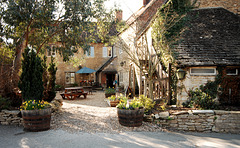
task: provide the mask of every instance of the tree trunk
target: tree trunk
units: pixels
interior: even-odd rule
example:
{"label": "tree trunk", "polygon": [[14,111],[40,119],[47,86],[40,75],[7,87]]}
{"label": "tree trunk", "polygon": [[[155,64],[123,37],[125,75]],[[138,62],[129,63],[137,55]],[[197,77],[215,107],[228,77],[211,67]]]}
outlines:
{"label": "tree trunk", "polygon": [[16,55],[14,59],[13,64],[11,79],[12,83],[12,89],[18,87],[18,82],[20,77],[19,76],[19,72],[21,67],[21,63],[22,51],[24,50],[25,46],[24,47],[24,42],[19,46],[17,46],[16,51]]}
{"label": "tree trunk", "polygon": [[153,93],[153,79],[150,79],[149,82],[149,94],[151,99],[154,100]]}

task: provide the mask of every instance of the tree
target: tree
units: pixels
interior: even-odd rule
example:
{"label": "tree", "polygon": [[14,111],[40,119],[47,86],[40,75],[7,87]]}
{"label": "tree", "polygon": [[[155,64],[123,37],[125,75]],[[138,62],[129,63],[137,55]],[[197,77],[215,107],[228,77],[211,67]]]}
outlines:
{"label": "tree", "polygon": [[54,59],[55,58],[51,57],[51,62],[49,64],[48,71],[49,75],[49,79],[47,89],[47,95],[48,93],[47,97],[48,96],[45,100],[49,102],[50,102],[55,98],[56,94],[55,88],[56,82],[55,84],[56,79],[56,75],[57,69],[55,62],[54,64]]}
{"label": "tree", "polygon": [[13,64],[13,68],[12,77],[13,86],[17,86],[19,71],[21,66],[20,64],[22,52],[29,47],[36,48],[37,54],[44,51],[47,47],[49,42],[61,42],[62,46],[57,48],[58,52],[62,55],[64,60],[67,61],[69,56],[73,55],[73,53],[77,52],[77,48],[71,48],[74,47],[80,47],[84,49],[84,50],[88,50],[90,42],[93,42],[94,36],[92,33],[97,28],[90,23],[92,22],[96,16],[96,12],[100,12],[104,10],[102,4],[105,0],[54,0],[4,0],[0,2],[0,18],[1,20],[0,29],[2,32],[0,35],[0,39],[5,41],[15,52],[15,56]]}
{"label": "tree", "polygon": [[37,56],[36,52],[27,48],[23,54],[24,61],[23,59],[22,63],[22,73],[20,77],[20,80],[18,85],[20,89],[22,92],[22,99],[23,97],[24,101],[29,100],[34,100],[38,101],[39,99],[40,101],[42,100],[44,87],[43,86],[42,75],[43,71],[42,62],[41,58]]}

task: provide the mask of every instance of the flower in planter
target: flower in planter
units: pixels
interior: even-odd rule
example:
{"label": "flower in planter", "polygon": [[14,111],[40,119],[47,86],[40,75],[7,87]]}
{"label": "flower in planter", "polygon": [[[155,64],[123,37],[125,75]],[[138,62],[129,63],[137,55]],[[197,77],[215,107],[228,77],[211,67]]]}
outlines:
{"label": "flower in planter", "polygon": [[115,88],[113,87],[114,88],[108,87],[110,88],[106,88],[105,93],[106,94],[115,94],[116,92]]}
{"label": "flower in planter", "polygon": [[39,101],[33,100],[29,100],[24,102],[23,102],[21,106],[20,105],[20,110],[36,110],[40,109],[39,110],[51,107],[49,103],[47,101],[43,101],[42,99],[42,101],[38,100]]}
{"label": "flower in planter", "polygon": [[114,95],[110,96],[112,97],[108,97],[109,102],[110,101],[114,101],[119,99]]}
{"label": "flower in planter", "polygon": [[137,98],[132,99],[134,100],[129,101],[127,97],[123,97],[120,102],[117,106],[117,108],[121,109],[132,110],[139,109],[144,107],[140,100]]}

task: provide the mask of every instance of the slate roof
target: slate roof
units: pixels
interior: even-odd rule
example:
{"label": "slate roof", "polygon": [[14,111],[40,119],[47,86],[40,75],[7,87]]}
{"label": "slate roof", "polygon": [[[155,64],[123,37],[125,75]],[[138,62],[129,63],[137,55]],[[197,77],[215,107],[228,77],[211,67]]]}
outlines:
{"label": "slate roof", "polygon": [[191,17],[190,26],[183,34],[183,40],[180,45],[176,50],[179,54],[178,58],[178,62],[179,66],[204,66],[227,65],[240,65],[240,17],[237,15],[223,8],[207,8],[201,9],[194,10],[188,14]]}

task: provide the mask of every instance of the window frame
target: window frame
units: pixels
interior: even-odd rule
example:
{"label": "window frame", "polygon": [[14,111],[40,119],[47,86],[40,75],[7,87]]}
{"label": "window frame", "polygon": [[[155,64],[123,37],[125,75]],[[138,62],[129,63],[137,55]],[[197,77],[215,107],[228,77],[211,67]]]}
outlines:
{"label": "window frame", "polygon": [[[76,81],[76,76],[75,72],[65,72],[65,84],[74,84]],[[67,74],[70,74],[69,82],[67,82]],[[72,83],[72,79],[73,77],[74,81]],[[73,76],[72,78],[72,74],[74,74]]]}
{"label": "window frame", "polygon": [[86,57],[94,57],[94,51],[95,53],[94,48],[94,46],[90,46],[89,50],[85,52]]}
{"label": "window frame", "polygon": [[[239,75],[238,74],[238,69],[236,68],[227,68],[226,71],[226,75],[233,76]],[[235,69],[235,72],[237,73],[228,73],[228,69],[229,71],[231,69]]]}
{"label": "window frame", "polygon": [[[190,75],[195,76],[193,75],[198,76],[212,76],[216,75],[217,71],[216,73],[216,68],[190,68]],[[203,69],[204,70],[209,69],[214,70],[214,73],[193,73],[192,70],[194,69],[200,69],[198,70]]]}
{"label": "window frame", "polygon": [[[51,57],[56,57],[56,48],[53,52],[53,49],[54,45],[50,45],[51,50],[49,52],[49,49],[47,49],[47,56],[49,57],[53,56]],[[54,54],[53,55],[53,53],[54,53]]]}

